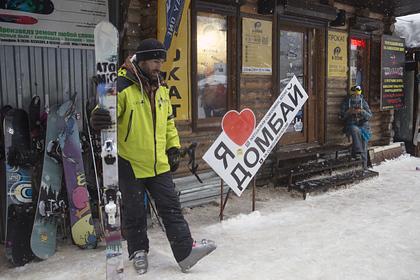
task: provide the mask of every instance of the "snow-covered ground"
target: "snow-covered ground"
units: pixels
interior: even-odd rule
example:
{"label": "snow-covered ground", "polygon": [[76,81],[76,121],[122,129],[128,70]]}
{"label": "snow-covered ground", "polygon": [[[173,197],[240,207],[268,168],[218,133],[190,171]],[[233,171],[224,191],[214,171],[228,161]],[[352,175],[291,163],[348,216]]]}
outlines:
{"label": "snow-covered ground", "polygon": [[[380,172],[380,176],[348,188],[310,197],[305,201],[298,197],[294,197],[280,189],[260,188],[257,193],[257,212],[250,213],[251,201],[249,190],[240,198],[235,197],[229,200],[226,210],[228,217],[223,223],[218,223],[218,204],[190,209],[186,214],[195,238],[210,238],[217,241],[218,249],[199,263],[187,274],[181,273],[172,256],[166,237],[157,227],[150,229],[151,250],[149,257],[149,273],[138,277],[127,260],[125,265],[126,279],[146,279],[237,280],[256,279],[260,280],[297,279],[349,279],[353,280],[374,279],[401,280],[420,279],[420,171],[416,171],[416,166],[420,166],[420,158],[403,156],[398,159],[384,163],[373,169]],[[0,254],[0,279],[56,280],[79,279],[105,279],[105,268],[103,247],[94,250],[84,251],[70,245],[60,245],[56,254],[46,261],[31,263],[19,268],[8,268],[4,256]]]}

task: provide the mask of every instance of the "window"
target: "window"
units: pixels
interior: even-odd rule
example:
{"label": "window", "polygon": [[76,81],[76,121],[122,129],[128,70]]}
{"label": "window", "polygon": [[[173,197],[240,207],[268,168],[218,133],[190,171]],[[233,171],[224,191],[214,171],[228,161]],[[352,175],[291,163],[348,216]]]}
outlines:
{"label": "window", "polygon": [[[299,32],[280,30],[280,61],[279,65],[280,69],[280,82],[279,86],[280,92],[284,89],[287,84],[295,75],[305,89],[304,74],[304,32]],[[285,132],[296,132],[303,133],[303,128],[304,124],[303,121],[304,107],[297,113],[295,118],[289,126]]]}
{"label": "window", "polygon": [[238,53],[237,46],[238,35],[237,30],[237,14],[239,7],[235,5],[226,4],[225,1],[214,0],[216,1],[191,1],[192,8],[191,43],[191,68],[192,128],[194,131],[201,130],[219,130],[221,119],[227,111],[235,108],[238,98],[237,94],[238,82],[237,57]]}
{"label": "window", "polygon": [[349,67],[350,66],[349,86],[350,88],[357,85],[361,86],[363,91],[367,91],[367,60],[367,40],[362,38],[354,37],[350,37]]}
{"label": "window", "polygon": [[198,119],[204,119],[216,117],[222,117],[226,112],[228,107],[227,100],[228,71],[227,66],[227,16],[202,12],[197,13],[197,59],[196,72],[197,90],[196,107]]}

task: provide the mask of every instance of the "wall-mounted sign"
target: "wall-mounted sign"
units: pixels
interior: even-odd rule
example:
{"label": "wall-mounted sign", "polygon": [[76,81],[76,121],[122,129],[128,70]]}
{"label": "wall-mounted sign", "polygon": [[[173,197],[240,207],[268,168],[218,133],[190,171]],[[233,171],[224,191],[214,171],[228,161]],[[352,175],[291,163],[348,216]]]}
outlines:
{"label": "wall-mounted sign", "polygon": [[404,88],[404,77],[405,55],[404,39],[387,35],[383,35],[381,45],[381,98],[380,100],[381,110],[403,109],[405,105]]}
{"label": "wall-mounted sign", "polygon": [[329,30],[328,33],[328,77],[335,78],[346,78],[347,76],[347,33],[343,32]]}
{"label": "wall-mounted sign", "polygon": [[94,49],[94,29],[97,23],[108,18],[108,0],[83,1],[65,0],[48,0],[40,1],[30,0],[24,1],[11,0],[7,1],[0,1],[0,45],[8,45],[52,47],[69,48]]}
{"label": "wall-mounted sign", "polygon": [[291,123],[308,98],[308,96],[295,75],[286,86],[256,128],[254,129],[255,123],[255,119],[254,115],[250,109],[245,109],[239,113],[235,111],[230,111],[226,113],[222,121],[222,125],[223,131],[205,154],[203,158],[210,166],[229,186],[238,196],[240,196],[263,163]]}
{"label": "wall-mounted sign", "polygon": [[242,72],[246,74],[252,74],[271,75],[272,71],[272,25],[271,21],[248,18],[243,18],[242,23]]}

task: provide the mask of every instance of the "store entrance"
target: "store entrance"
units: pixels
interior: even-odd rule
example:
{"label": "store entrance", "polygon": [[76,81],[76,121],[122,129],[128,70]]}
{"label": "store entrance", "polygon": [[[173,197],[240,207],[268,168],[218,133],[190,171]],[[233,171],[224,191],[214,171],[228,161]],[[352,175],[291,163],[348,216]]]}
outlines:
{"label": "store entrance", "polygon": [[324,38],[323,32],[315,28],[293,27],[281,26],[279,35],[278,70],[278,88],[280,93],[294,75],[299,81],[307,92],[309,98],[302,109],[298,113],[288,128],[285,134],[281,139],[280,144],[295,144],[320,142],[320,138],[323,134],[323,102],[324,90],[323,86],[324,72],[322,68],[324,64],[324,57],[321,52],[323,43],[321,38]]}

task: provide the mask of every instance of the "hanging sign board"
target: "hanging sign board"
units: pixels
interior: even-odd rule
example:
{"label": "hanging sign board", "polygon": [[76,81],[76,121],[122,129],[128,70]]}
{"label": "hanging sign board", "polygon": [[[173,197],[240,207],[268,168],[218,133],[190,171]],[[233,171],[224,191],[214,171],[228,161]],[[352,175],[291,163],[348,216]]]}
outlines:
{"label": "hanging sign board", "polygon": [[265,75],[271,75],[272,71],[272,25],[271,21],[248,18],[243,18],[242,23],[243,24],[242,31],[243,35],[242,36],[242,71],[244,74]]}
{"label": "hanging sign board", "polygon": [[222,123],[223,131],[205,154],[203,158],[210,166],[229,186],[238,196],[240,196],[284,133],[308,98],[307,93],[294,75],[269,110],[255,129],[255,117],[253,113],[250,109],[245,109],[240,112],[234,111],[227,112],[223,118]]}
{"label": "hanging sign board", "polygon": [[335,31],[328,31],[328,77],[333,78],[347,78],[347,60],[348,62],[347,53],[347,33],[343,32]]}
{"label": "hanging sign board", "polygon": [[65,0],[47,0],[39,1],[29,0],[27,1],[0,1],[0,45],[7,45],[51,47],[89,49],[94,49],[94,29],[97,23],[108,18],[108,0],[83,1]]}
{"label": "hanging sign board", "polygon": [[404,44],[404,39],[387,35],[383,35],[381,45],[381,98],[380,100],[381,110],[386,110],[401,109],[405,107],[404,84],[405,49]]}

